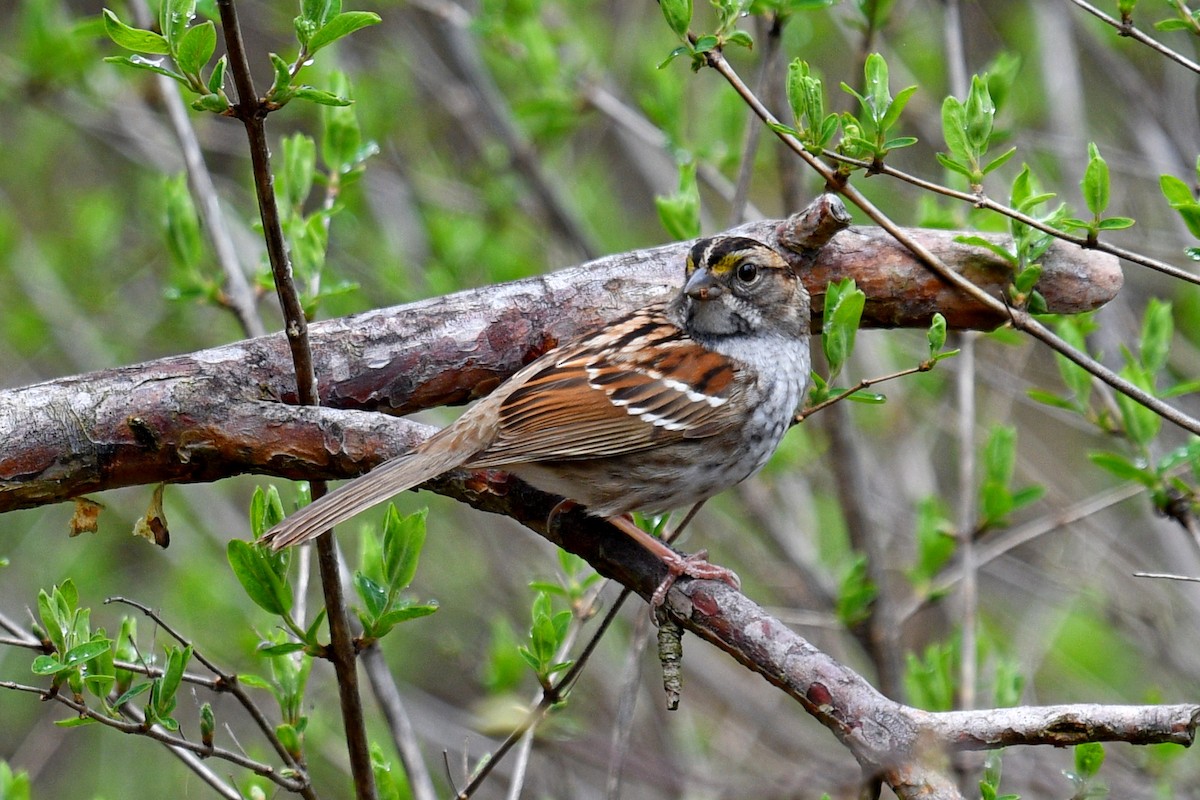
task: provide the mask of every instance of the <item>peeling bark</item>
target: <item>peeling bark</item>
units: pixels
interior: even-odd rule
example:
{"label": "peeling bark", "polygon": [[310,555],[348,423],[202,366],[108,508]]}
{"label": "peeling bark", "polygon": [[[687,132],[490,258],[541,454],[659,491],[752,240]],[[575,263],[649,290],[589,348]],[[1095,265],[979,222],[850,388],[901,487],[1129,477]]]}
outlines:
{"label": "peeling bark", "polygon": [[[679,287],[687,242],[615,255],[541,276],[313,324],[310,329],[323,409],[297,409],[287,341],[278,333],[207,350],[0,392],[0,511],[38,506],[105,489],[163,481],[208,481],[248,472],[291,478],[341,478],[357,475],[412,443],[415,429],[396,438],[377,439],[382,421],[328,410],[353,409],[405,414],[433,406],[464,403],[486,394],[515,370],[549,348]],[[1003,322],[933,276],[893,240],[874,228],[849,228],[809,256],[790,253],[813,297],[813,330],[819,330],[826,282],[853,277],[868,296],[863,323],[866,327],[923,327],[937,310],[956,328],[991,328]],[[1115,295],[1123,280],[1115,258],[1058,243],[1046,253],[1040,289],[1052,311],[1074,313],[1099,307]],[[913,235],[993,294],[1002,295],[1009,275],[1008,266],[985,249],[955,243],[951,232],[913,231]],[[795,244],[800,220],[744,224],[730,233]]]}

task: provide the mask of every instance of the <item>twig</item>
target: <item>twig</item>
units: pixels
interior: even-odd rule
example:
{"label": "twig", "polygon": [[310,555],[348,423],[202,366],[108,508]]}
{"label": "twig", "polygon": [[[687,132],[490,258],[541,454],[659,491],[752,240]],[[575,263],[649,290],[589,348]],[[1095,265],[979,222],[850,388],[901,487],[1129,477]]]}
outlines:
{"label": "twig", "polygon": [[883,175],[900,180],[920,189],[971,204],[975,208],[988,210],[1052,236],[1062,241],[1115,256],[1125,261],[1152,269],[1170,277],[1200,286],[1200,275],[1136,252],[1112,244],[1104,240],[1092,242],[1085,236],[1072,234],[1053,227],[1046,222],[1016,210],[992,199],[985,194],[962,191],[904,172],[885,163],[881,165],[826,150],[821,155],[834,161],[865,169],[873,169],[875,174]]}
{"label": "twig", "polygon": [[779,123],[744,83],[719,51],[706,52],[707,63],[721,74],[737,92],[793,151],[826,179],[828,185],[855,205],[944,280],[995,312],[1007,314],[1013,326],[1037,339],[1113,388],[1153,411],[1164,419],[1191,433],[1200,434],[1200,421],[1153,396],[1072,346],[1022,310],[1013,308],[993,297],[966,278],[952,270],[926,247],[912,238],[852,185],[838,179],[837,175],[817,158],[806,151],[800,141],[780,130]]}
{"label": "twig", "polygon": [[[182,763],[219,794],[228,800],[243,800],[243,795],[224,781],[202,761],[200,756],[189,750],[181,748],[173,744],[164,743],[168,750]],[[143,713],[132,704],[128,703],[120,707],[120,713],[139,725],[145,726],[145,718]],[[162,730],[160,726],[154,724],[153,729]]]}
{"label": "twig", "polygon": [[[212,246],[216,260],[225,276],[225,294],[223,302],[235,315],[245,335],[251,337],[260,336],[267,333],[257,309],[255,295],[247,280],[224,215],[221,210],[217,192],[176,81],[158,74],[153,82],[165,107],[174,133],[179,144],[192,194],[196,201],[197,210]],[[139,25],[144,28],[151,28],[153,21],[145,0],[132,3],[132,10]]]}
{"label": "twig", "polygon": [[814,414],[845,400],[858,393],[879,384],[918,373],[927,372],[934,368],[935,362],[927,359],[916,366],[878,377],[861,379],[854,385],[818,403],[803,409],[794,416],[792,424],[798,424]]}
{"label": "twig", "polygon": [[307,784],[284,775],[272,766],[249,758],[240,753],[223,748],[190,741],[170,734],[156,725],[147,729],[143,724],[116,719],[100,713],[84,704],[75,701],[62,692],[49,695],[41,688],[4,680],[0,682],[0,688],[35,694],[43,698],[59,702],[71,709],[81,717],[86,717],[127,734],[145,736],[168,745],[208,757],[220,758],[267,778],[290,792],[303,793]]}
{"label": "twig", "polygon": [[1130,22],[1124,22],[1112,17],[1084,0],[1069,0],[1075,5],[1115,28],[1121,36],[1130,38],[1152,49],[1172,61],[1196,73],[1200,73],[1200,65],[1159,42],[1139,29]]}
{"label": "twig", "polygon": [[1193,576],[1180,575],[1165,573],[1134,572],[1133,577],[1156,579],[1168,580],[1186,582],[1195,582],[1200,583],[1200,577]]}
{"label": "twig", "polygon": [[[976,471],[975,448],[976,401],[975,386],[977,365],[975,360],[977,335],[969,330],[961,336],[961,351],[955,374],[955,400],[958,412],[957,429],[958,498],[957,523],[962,578],[958,594],[958,610],[961,633],[961,649],[956,708],[973,709],[976,703],[978,628],[978,574],[973,533],[976,514]],[[947,59],[950,87],[956,97],[965,97],[968,90],[968,74],[962,28],[961,5],[958,0],[948,0],[945,5],[944,37],[947,45]]]}
{"label": "twig", "polygon": [[524,720],[515,728],[464,788],[455,795],[456,800],[468,800],[479,788],[507,753],[531,730],[536,727],[549,711],[551,707],[570,691],[603,636],[615,618],[618,611],[632,593],[629,588],[624,588],[576,660],[559,681],[548,690],[542,692],[539,702],[528,712]]}
{"label": "twig", "polygon": [[[265,126],[267,107],[256,94],[233,0],[217,0],[231,70],[238,94],[238,102],[233,111],[245,127],[251,156],[254,184],[276,291],[285,318],[285,330],[295,371],[298,400],[303,405],[320,405],[305,314],[294,282],[274,191]],[[361,800],[374,800],[376,791],[356,671],[356,658],[347,611],[339,575],[336,544],[331,531],[317,539],[318,560],[331,640],[329,655],[335,669],[352,776],[357,797]],[[325,493],[325,482],[316,481],[311,484],[313,497],[318,498]]]}
{"label": "twig", "polygon": [[379,647],[373,644],[362,653],[362,662],[365,674],[388,726],[393,743],[399,755],[414,800],[436,800],[436,794],[431,776],[426,766],[419,747],[415,730],[405,708],[395,682]]}
{"label": "twig", "polygon": [[[1079,521],[1145,492],[1146,487],[1131,482],[1123,484],[1074,504],[1057,513],[1036,519],[1015,528],[1009,529],[978,546],[976,556],[976,566],[980,569],[1020,546],[1073,523]],[[938,596],[953,588],[962,578],[961,567],[957,564],[947,568],[934,580],[926,597],[916,599],[900,616],[900,620],[906,620],[927,604],[929,596]]]}
{"label": "twig", "polygon": [[560,236],[588,258],[594,258],[597,250],[584,228],[545,171],[534,148],[520,132],[502,94],[495,85],[481,58],[474,33],[470,26],[471,17],[461,6],[448,0],[416,0],[411,4],[425,11],[438,21],[445,33],[449,56],[468,78],[467,85],[478,100],[480,108],[509,154],[514,171],[519,174],[537,199],[550,222]]}
{"label": "twig", "polygon": [[650,640],[650,633],[647,628],[650,624],[650,617],[644,614],[638,614],[630,638],[630,645],[625,656],[625,664],[622,671],[625,677],[621,685],[617,712],[612,721],[611,742],[611,755],[609,759],[605,788],[605,795],[608,800],[618,800],[621,796],[621,784],[625,760],[628,754],[634,728],[632,723],[639,693],[638,689],[642,660]]}
{"label": "twig", "polygon": [[[158,627],[185,647],[192,646],[192,657],[216,676],[217,680],[209,687],[215,691],[227,692],[235,697],[246,711],[280,758],[290,768],[302,774],[304,770],[279,739],[272,724],[240,683],[236,674],[226,672],[209,659],[188,640],[152,609],[137,601],[119,596],[105,598],[104,604],[117,603],[134,607],[153,620]],[[153,668],[143,667],[137,670],[151,676],[157,674]],[[196,678],[191,682],[203,685],[203,679]]]}
{"label": "twig", "polygon": [[[674,162],[669,152],[671,143],[666,134],[636,109],[624,101],[603,85],[585,80],[579,87],[582,100],[626,133],[652,147],[664,152],[664,156]],[[697,176],[700,182],[724,200],[732,204],[736,188],[721,171],[704,159],[697,163]],[[743,210],[742,219],[763,219],[763,212],[746,199]],[[796,205],[784,207],[800,207]]]}

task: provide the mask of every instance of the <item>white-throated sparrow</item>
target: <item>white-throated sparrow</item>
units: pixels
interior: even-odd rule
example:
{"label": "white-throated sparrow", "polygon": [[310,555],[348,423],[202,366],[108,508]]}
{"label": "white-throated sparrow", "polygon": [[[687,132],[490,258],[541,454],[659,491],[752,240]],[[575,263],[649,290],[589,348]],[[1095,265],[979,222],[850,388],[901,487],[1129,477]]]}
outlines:
{"label": "white-throated sparrow", "polygon": [[675,298],[644,307],[603,328],[551,350],[524,367],[450,425],[408,453],[387,462],[290,516],[262,537],[277,549],[303,542],[387,498],[455,468],[506,470],[540,489],[575,501],[593,515],[608,518],[666,561],[671,576],[653,599],[659,603],[678,574],[737,582],[733,573],[697,558],[681,556],[622,517],[635,510],[664,511],[698,503],[754,474],[776,449],[802,399],[809,372],[809,296],[798,277],[778,253],[758,241],[741,237],[717,237],[698,241],[687,258],[685,286]]}

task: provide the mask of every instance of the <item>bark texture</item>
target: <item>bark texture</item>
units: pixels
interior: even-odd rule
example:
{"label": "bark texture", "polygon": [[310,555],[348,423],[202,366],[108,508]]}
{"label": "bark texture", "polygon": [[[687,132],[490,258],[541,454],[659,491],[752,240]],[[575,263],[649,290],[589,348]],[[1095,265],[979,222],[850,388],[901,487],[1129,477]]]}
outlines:
{"label": "bark texture", "polygon": [[[61,501],[99,490],[146,483],[208,481],[247,472],[291,478],[342,478],[356,475],[412,445],[421,429],[389,425],[374,416],[339,413],[359,409],[400,415],[435,406],[465,403],[485,394],[529,360],[561,342],[615,318],[680,286],[688,242],[610,256],[541,276],[316,323],[310,329],[322,405],[320,409],[295,408],[294,379],[285,336],[274,334],[201,351],[0,392],[0,512]],[[791,253],[813,298],[813,331],[819,330],[826,282],[852,277],[867,295],[864,327],[924,327],[938,310],[953,328],[989,329],[1005,322],[936,278],[891,238],[872,228],[849,228],[810,253]],[[1040,289],[1052,311],[1076,313],[1097,308],[1112,298],[1122,285],[1121,271],[1114,257],[1057,243],[1046,253]],[[1009,281],[1009,266],[985,249],[954,243],[954,232],[920,230],[912,233],[944,260],[999,297]],[[789,220],[754,222],[729,231],[799,248],[813,241],[799,216]]]}

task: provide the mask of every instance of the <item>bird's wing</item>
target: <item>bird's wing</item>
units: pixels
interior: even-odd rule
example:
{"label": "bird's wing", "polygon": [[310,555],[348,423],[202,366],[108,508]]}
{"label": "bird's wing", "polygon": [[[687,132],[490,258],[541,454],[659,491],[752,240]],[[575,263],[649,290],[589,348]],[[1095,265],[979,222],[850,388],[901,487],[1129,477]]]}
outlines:
{"label": "bird's wing", "polygon": [[514,377],[514,385],[501,400],[497,414],[497,433],[490,445],[466,465],[475,468],[502,467],[506,464],[609,457],[643,450],[673,441],[710,436],[721,430],[730,411],[730,400],[735,389],[737,368],[729,358],[700,346],[666,318],[660,307],[637,313],[578,342],[547,354]]}

